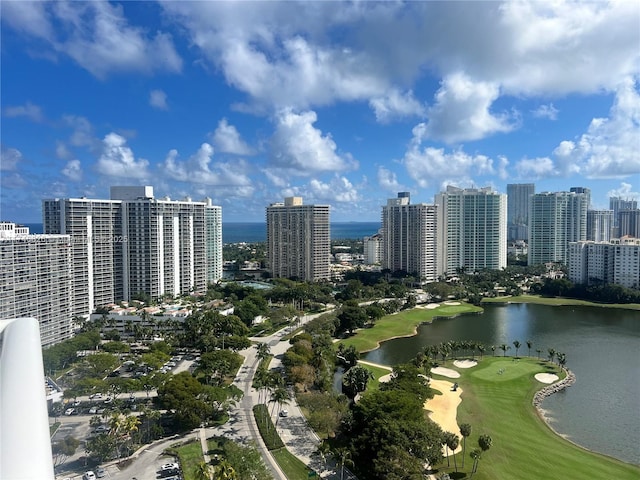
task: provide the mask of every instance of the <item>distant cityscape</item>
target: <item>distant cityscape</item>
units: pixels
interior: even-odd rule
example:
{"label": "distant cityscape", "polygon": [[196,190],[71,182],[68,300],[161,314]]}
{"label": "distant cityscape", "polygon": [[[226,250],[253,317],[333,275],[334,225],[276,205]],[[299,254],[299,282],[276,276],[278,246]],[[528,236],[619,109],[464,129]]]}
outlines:
{"label": "distant cityscape", "polygon": [[[381,222],[330,223],[330,205],[305,205],[302,197],[288,197],[265,207],[265,223],[222,224],[222,208],[208,200],[154,198],[152,186],[113,186],[109,199],[68,198],[43,200],[43,224],[29,227],[6,221],[0,224],[1,272],[0,319],[34,316],[39,320],[43,347],[72,337],[76,319],[87,319],[97,309],[143,295],[154,300],[204,294],[208,284],[223,280],[223,243],[265,242],[267,259],[262,276],[324,282],[340,280],[344,270],[352,267],[403,272],[426,284],[461,272],[505,269],[508,256],[531,265],[554,263],[564,266],[571,282],[586,284],[616,284],[631,288],[640,287],[640,213],[637,200],[611,197],[609,210],[592,210],[589,187],[572,187],[568,191],[536,193],[532,183],[508,185],[506,194],[495,192],[491,187],[463,189],[451,186],[435,196],[433,203],[412,203],[410,192],[401,192],[381,207]],[[362,254],[331,253],[331,239],[346,238],[362,240]]]}

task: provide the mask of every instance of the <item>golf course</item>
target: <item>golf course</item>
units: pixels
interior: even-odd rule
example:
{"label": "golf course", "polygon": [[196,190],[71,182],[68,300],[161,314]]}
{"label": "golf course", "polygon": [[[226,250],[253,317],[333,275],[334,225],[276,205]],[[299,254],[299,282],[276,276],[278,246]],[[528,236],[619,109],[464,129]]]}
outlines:
{"label": "golf course", "polygon": [[640,468],[597,453],[587,451],[556,434],[539,416],[532,404],[534,393],[545,386],[533,377],[539,373],[551,373],[563,376],[556,365],[531,357],[484,357],[474,368],[456,368],[451,360],[440,365],[459,373],[459,377],[454,379],[434,374],[433,379],[457,382],[462,390],[462,401],[457,409],[456,419],[458,424],[467,423],[472,426],[472,433],[467,439],[465,469],[461,468],[462,462],[462,452],[457,453],[458,474],[455,473],[454,460],[450,459],[450,468],[439,466],[439,472],[448,472],[452,478],[470,478],[473,461],[469,455],[470,451],[478,447],[478,437],[485,434],[490,436],[493,441],[491,448],[482,454],[477,471],[472,477],[480,480],[516,478],[522,480],[557,479],[640,479]]}

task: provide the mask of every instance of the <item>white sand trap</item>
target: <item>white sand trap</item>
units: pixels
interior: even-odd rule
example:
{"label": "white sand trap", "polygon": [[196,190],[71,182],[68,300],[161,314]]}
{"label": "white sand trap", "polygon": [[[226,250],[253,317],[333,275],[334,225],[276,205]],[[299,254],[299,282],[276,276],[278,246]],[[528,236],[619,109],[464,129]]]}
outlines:
{"label": "white sand trap", "polygon": [[381,376],[378,380],[378,382],[382,383],[387,382],[391,379],[392,374],[388,374]]}
{"label": "white sand trap", "polygon": [[477,361],[465,359],[466,360],[455,360],[453,363],[456,367],[465,369],[474,367],[477,365]]}
{"label": "white sand trap", "polygon": [[[443,431],[451,432],[457,435],[461,439],[462,437],[457,422],[457,410],[458,406],[461,402],[461,397],[462,390],[459,386],[456,391],[452,391],[453,384],[445,380],[431,380],[430,387],[442,392],[442,395],[436,395],[424,403],[424,408],[430,412],[429,417],[441,427]],[[459,446],[454,452],[458,452],[462,450],[462,441]],[[446,453],[446,449],[443,449],[443,453]],[[450,455],[453,453],[449,450]]]}
{"label": "white sand trap", "polygon": [[431,369],[431,373],[432,373],[450,378],[459,378],[460,376],[459,372],[458,372],[454,370],[443,367],[436,367]]}
{"label": "white sand trap", "polygon": [[461,305],[461,303],[459,302],[451,301],[447,301],[445,302],[444,303],[444,304],[449,305],[453,305],[453,306],[457,305]]}
{"label": "white sand trap", "polygon": [[439,307],[440,305],[436,303],[431,303],[425,306],[424,307],[424,308],[429,309],[434,309]]}
{"label": "white sand trap", "polygon": [[549,384],[553,383],[559,379],[558,375],[546,373],[539,373],[535,375],[535,379],[542,383]]}

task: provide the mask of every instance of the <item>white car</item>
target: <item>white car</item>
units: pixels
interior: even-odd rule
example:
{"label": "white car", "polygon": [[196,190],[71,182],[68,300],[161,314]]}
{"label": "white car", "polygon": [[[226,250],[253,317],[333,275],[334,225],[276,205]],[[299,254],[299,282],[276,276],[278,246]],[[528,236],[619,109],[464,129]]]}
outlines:
{"label": "white car", "polygon": [[94,472],[92,471],[88,471],[84,473],[82,479],[85,480],[96,480],[96,476]]}
{"label": "white car", "polygon": [[179,466],[178,463],[168,463],[161,466],[161,472],[171,472],[179,470]]}
{"label": "white car", "polygon": [[281,410],[279,415],[282,417],[287,417],[288,415],[288,410],[284,409],[282,410]]}
{"label": "white car", "polygon": [[88,397],[91,399],[102,399],[103,397],[102,393],[95,393],[91,395]]}
{"label": "white car", "polygon": [[73,415],[75,412],[75,408],[69,408],[65,410],[64,415],[69,416]]}

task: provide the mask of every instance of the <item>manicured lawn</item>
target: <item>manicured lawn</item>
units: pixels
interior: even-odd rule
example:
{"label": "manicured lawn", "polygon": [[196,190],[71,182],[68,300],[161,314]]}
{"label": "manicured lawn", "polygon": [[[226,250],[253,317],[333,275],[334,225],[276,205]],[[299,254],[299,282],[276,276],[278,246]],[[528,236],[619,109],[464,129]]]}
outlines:
{"label": "manicured lawn", "polygon": [[[485,357],[477,366],[470,369],[457,369],[449,360],[445,365],[460,372],[461,376],[457,381],[463,390],[461,404],[458,409],[457,423],[469,423],[472,427],[472,434],[467,440],[465,467],[466,476],[461,475],[453,478],[469,478],[473,461],[469,455],[470,451],[476,448],[479,435],[486,434],[492,436],[493,444],[491,449],[483,454],[477,472],[473,477],[482,480],[516,478],[520,480],[558,479],[621,480],[625,479],[634,480],[640,478],[640,468],[581,448],[555,434],[538,416],[532,405],[532,399],[535,392],[544,386],[533,378],[535,373],[558,373],[557,367],[535,358],[523,357],[516,361],[511,357]],[[455,472],[452,459],[450,468],[440,468],[440,472]],[[458,467],[461,472],[462,454],[458,453],[457,458]]]}
{"label": "manicured lawn", "polygon": [[288,480],[307,480],[309,477],[309,473],[313,471],[308,468],[305,464],[292,454],[285,448],[281,448],[276,450],[271,451],[271,453]]}
{"label": "manicured lawn", "polygon": [[489,298],[483,299],[483,303],[531,303],[554,306],[569,305],[577,305],[608,308],[617,308],[635,310],[640,310],[640,304],[612,304],[596,303],[578,299],[551,297],[545,297],[537,295],[520,295],[520,296]]}
{"label": "manicured lawn", "polygon": [[171,452],[175,452],[178,456],[183,475],[184,480],[195,480],[194,472],[197,465],[204,460],[200,441],[194,441],[179,447],[170,449]]}
{"label": "manicured lawn", "polygon": [[380,342],[394,338],[412,336],[416,334],[417,328],[420,324],[431,322],[435,317],[452,316],[464,313],[482,312],[482,308],[461,302],[461,305],[447,305],[443,304],[437,308],[433,309],[416,308],[385,316],[375,322],[374,327],[359,329],[355,335],[346,339],[339,341],[346,346],[354,345],[358,352],[364,352],[373,350],[379,347]]}
{"label": "manicured lawn", "polygon": [[367,391],[378,390],[379,386],[379,383],[378,379],[383,376],[392,372],[389,369],[367,364],[363,363],[359,363],[359,365],[369,370],[373,374],[374,378],[370,380],[367,384]]}

